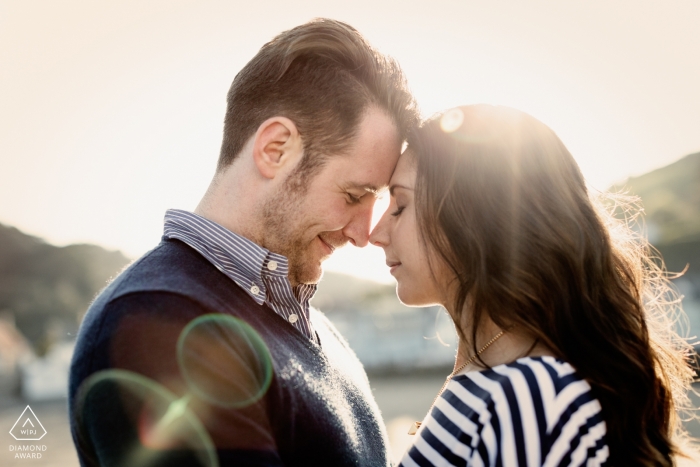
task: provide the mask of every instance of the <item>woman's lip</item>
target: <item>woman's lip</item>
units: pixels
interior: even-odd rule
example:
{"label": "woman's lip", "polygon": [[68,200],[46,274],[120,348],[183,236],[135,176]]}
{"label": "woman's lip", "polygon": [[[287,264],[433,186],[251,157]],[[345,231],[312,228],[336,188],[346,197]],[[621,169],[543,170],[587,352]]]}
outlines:
{"label": "woman's lip", "polygon": [[396,269],[400,266],[401,266],[401,263],[397,263],[390,266],[390,273],[393,274]]}

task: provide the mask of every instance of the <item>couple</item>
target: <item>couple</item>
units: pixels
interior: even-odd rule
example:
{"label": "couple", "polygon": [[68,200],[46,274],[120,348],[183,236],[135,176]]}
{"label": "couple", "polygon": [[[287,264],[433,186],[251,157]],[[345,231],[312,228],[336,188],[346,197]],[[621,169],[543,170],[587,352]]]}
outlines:
{"label": "couple", "polygon": [[[308,304],[322,275],[322,262],[343,244],[382,246],[402,303],[417,306],[439,304],[447,309],[460,336],[455,366],[424,420],[410,428],[416,441],[403,457],[402,466],[672,465],[681,450],[676,413],[690,377],[683,346],[670,329],[655,322],[666,306],[649,285],[665,286],[657,268],[647,259],[643,241],[612,236],[622,228],[591,201],[578,166],[553,131],[521,111],[483,105],[458,107],[422,123],[398,65],[369,46],[358,32],[340,21],[316,20],[283,33],[264,46],[234,79],[228,95],[222,148],[214,180],[195,211],[168,210],[162,242],[120,275],[96,298],[82,325],[71,370],[70,391],[71,426],[81,465],[389,466],[386,433],[363,367],[330,322]],[[371,233],[370,224],[375,197],[388,185],[391,205]]]}

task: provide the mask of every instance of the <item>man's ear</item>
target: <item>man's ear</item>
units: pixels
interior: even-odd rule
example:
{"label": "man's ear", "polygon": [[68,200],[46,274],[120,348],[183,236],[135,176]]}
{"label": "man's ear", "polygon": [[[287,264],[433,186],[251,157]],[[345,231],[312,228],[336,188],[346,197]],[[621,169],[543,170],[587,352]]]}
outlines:
{"label": "man's ear", "polygon": [[283,167],[289,167],[289,163],[295,166],[302,154],[303,148],[300,135],[295,124],[288,118],[277,116],[266,120],[259,127],[255,135],[253,145],[253,160],[261,175],[266,178],[271,179],[277,175]]}

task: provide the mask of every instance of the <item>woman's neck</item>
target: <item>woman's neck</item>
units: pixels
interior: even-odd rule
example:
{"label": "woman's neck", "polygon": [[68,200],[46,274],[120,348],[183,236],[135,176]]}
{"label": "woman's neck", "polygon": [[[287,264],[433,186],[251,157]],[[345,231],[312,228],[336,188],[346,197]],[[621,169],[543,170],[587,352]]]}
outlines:
{"label": "woman's neck", "polygon": [[[504,330],[504,334],[483,351],[476,359],[461,371],[466,372],[485,369],[482,361],[489,367],[500,365],[528,356],[554,356],[553,352],[535,338],[513,330]],[[477,333],[475,346],[470,341],[460,338],[454,369],[458,368],[474,356],[475,348],[480,349],[498,334],[502,330],[487,318]],[[471,332],[463,332],[468,340],[471,336]]]}

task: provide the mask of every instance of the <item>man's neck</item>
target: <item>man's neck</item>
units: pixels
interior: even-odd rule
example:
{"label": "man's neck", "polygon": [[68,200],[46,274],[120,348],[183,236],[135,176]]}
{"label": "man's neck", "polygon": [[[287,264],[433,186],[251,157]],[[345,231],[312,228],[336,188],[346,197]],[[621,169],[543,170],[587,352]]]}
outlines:
{"label": "man's neck", "polygon": [[215,176],[205,194],[195,209],[194,213],[219,224],[234,233],[262,246],[258,227],[261,222],[256,214],[257,203],[255,197],[250,195],[250,191],[236,183],[231,174],[223,173]]}

